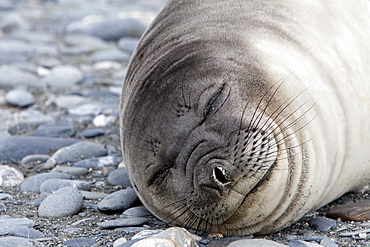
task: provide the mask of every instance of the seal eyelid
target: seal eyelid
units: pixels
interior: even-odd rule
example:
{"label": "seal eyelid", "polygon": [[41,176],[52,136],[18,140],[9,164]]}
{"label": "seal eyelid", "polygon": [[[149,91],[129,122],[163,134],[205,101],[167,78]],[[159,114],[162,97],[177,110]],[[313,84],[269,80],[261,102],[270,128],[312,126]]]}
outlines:
{"label": "seal eyelid", "polygon": [[215,104],[217,100],[222,93],[225,87],[225,84],[223,84],[220,88],[219,87],[215,93],[214,92],[210,100],[208,101],[207,106],[204,112],[204,116],[206,117],[212,113],[215,109]]}

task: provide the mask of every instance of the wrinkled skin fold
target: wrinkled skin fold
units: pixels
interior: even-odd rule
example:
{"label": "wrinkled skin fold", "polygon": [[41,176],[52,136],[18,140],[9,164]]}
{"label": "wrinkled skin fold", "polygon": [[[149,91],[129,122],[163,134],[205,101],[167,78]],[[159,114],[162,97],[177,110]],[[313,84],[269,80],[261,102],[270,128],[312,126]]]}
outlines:
{"label": "wrinkled skin fold", "polygon": [[123,86],[121,104],[121,127],[122,149],[131,181],[142,202],[157,217],[167,222],[204,232],[220,232],[227,236],[274,232],[288,226],[310,211],[318,208],[347,192],[369,183],[370,171],[370,2],[366,0],[320,1],[233,0],[229,1],[203,0],[174,0],[167,3],[143,36],[130,62]]}

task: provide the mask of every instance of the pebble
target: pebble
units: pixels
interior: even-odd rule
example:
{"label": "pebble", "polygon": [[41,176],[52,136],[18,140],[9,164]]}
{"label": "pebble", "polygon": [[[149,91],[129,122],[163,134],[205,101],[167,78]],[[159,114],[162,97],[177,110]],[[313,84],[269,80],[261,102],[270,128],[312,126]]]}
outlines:
{"label": "pebble", "polygon": [[107,41],[117,41],[123,37],[140,37],[146,29],[146,26],[136,19],[126,18],[124,19],[112,19],[94,23],[90,23],[86,25],[85,23],[73,23],[67,27],[67,31],[75,33],[83,33],[88,34],[99,37]]}
{"label": "pebble", "polygon": [[98,170],[99,169],[106,167],[112,166],[116,167],[122,160],[122,158],[117,156],[105,156],[107,157],[95,158],[87,159],[77,162],[73,164],[73,167],[83,167],[88,169],[90,168]]}
{"label": "pebble", "polygon": [[30,228],[34,227],[35,225],[34,221],[31,220],[27,218],[14,218],[8,215],[4,215],[0,216],[0,226],[3,227],[20,226],[22,226]]}
{"label": "pebble", "polygon": [[104,129],[100,128],[94,128],[92,129],[87,129],[82,132],[81,135],[86,138],[93,138],[99,136],[104,135],[105,132]]}
{"label": "pebble", "polygon": [[53,218],[63,217],[75,214],[79,212],[82,206],[83,201],[83,197],[81,193],[76,189],[68,186],[69,187],[63,187],[47,197],[41,203],[38,209],[38,214],[40,217]]}
{"label": "pebble", "polygon": [[104,114],[100,114],[94,118],[93,123],[95,127],[106,127],[111,125],[115,123],[117,119],[115,116],[105,116]]}
{"label": "pebble", "polygon": [[363,221],[370,220],[370,200],[363,200],[363,201],[347,203],[346,204],[337,206],[328,211],[327,216],[331,218],[335,218],[335,219],[339,218],[347,220],[358,221]]}
{"label": "pebble", "polygon": [[[156,246],[158,247],[163,246],[174,247],[179,246],[198,247],[196,241],[200,240],[200,238],[188,232],[186,229],[178,227],[172,227],[160,233],[154,235],[148,238],[141,240],[137,242],[132,245],[134,247],[139,247]],[[238,246],[243,246],[241,245],[235,245]],[[255,246],[257,245],[252,245]]]}
{"label": "pebble", "polygon": [[105,41],[98,37],[86,34],[81,34],[75,33],[77,34],[70,33],[72,34],[67,34],[64,39],[65,46],[62,48],[62,52],[66,54],[74,54],[74,55],[94,52],[96,51],[105,50],[111,48],[111,45],[110,45]]}
{"label": "pebble", "polygon": [[165,230],[144,230],[136,234],[132,237],[132,240],[139,240],[147,238],[152,236],[163,232]]}
{"label": "pebble", "polygon": [[85,168],[81,167],[74,167],[63,165],[58,165],[52,169],[52,171],[57,172],[64,173],[69,175],[76,176],[86,175],[88,172],[89,171]]}
{"label": "pebble", "polygon": [[32,94],[23,88],[17,88],[9,91],[5,96],[6,101],[10,104],[15,106],[22,107],[26,107],[31,105],[35,103],[35,100]]}
{"label": "pebble", "polygon": [[63,242],[64,245],[70,247],[88,247],[94,245],[96,243],[96,239],[78,238],[73,239],[67,240]]}
{"label": "pebble", "polygon": [[56,179],[54,178],[63,179],[68,179],[72,178],[68,175],[63,173],[52,172],[48,173],[43,173],[32,176],[27,178],[21,185],[21,191],[27,191],[40,193],[40,185],[44,182],[50,179]]}
{"label": "pebble", "polygon": [[15,85],[19,86],[23,86],[35,88],[42,88],[45,86],[44,85],[38,77],[28,72],[23,71],[15,68],[13,67],[3,66],[1,67],[0,68],[0,89],[7,87],[12,87]]}
{"label": "pebble", "polygon": [[68,89],[74,86],[78,83],[82,81],[83,77],[83,75],[81,71],[75,67],[68,65],[60,65],[58,66],[57,66],[52,69],[50,74],[46,76],[45,81],[48,86],[52,89]]}
{"label": "pebble", "polygon": [[26,156],[21,160],[21,164],[24,166],[30,166],[31,163],[42,163],[47,161],[50,157],[49,155],[33,154],[35,155],[30,155]]}
{"label": "pebble", "polygon": [[123,188],[126,188],[131,186],[131,183],[129,178],[128,175],[126,167],[122,167],[113,171],[108,175],[107,180],[110,185],[115,185],[113,186],[119,185]]}
{"label": "pebble", "polygon": [[321,232],[325,232],[329,231],[334,227],[337,225],[335,220],[323,217],[317,217],[308,221],[310,225],[312,228]]}
{"label": "pebble", "polygon": [[16,186],[21,184],[24,180],[24,177],[22,173],[16,169],[12,167],[1,165],[0,166],[0,187]]}
{"label": "pebble", "polygon": [[300,240],[293,240],[288,243],[288,246],[293,247],[321,247],[323,246],[315,243],[312,243]]}
{"label": "pebble", "polygon": [[288,245],[281,244],[270,240],[260,239],[245,239],[241,240],[238,240],[233,242],[226,246],[229,247],[253,247],[257,246],[262,247],[281,247],[286,246]]}
{"label": "pebble", "polygon": [[91,142],[86,142],[82,141],[60,149],[52,155],[52,157],[46,162],[48,163],[51,159],[55,161],[55,164],[65,164],[65,163],[78,161],[82,159],[88,159],[88,158],[104,156],[108,154],[107,149],[102,145]]}
{"label": "pebble", "polygon": [[146,217],[153,216],[151,212],[147,210],[144,206],[139,206],[137,207],[132,207],[127,209],[123,212],[121,216],[130,217]]}
{"label": "pebble", "polygon": [[141,204],[140,203],[140,201],[134,189],[123,189],[110,194],[109,196],[105,197],[102,201],[98,203],[98,206],[99,210],[106,212],[107,211],[123,211],[135,205]]}
{"label": "pebble", "polygon": [[89,200],[94,200],[103,199],[109,195],[109,194],[98,192],[82,191],[81,192],[82,196],[83,194],[84,199]]}
{"label": "pebble", "polygon": [[34,229],[23,226],[19,226],[15,225],[16,226],[0,226],[0,235],[6,235],[11,236],[22,237],[32,239],[40,238],[44,236],[43,235],[41,232]]}
{"label": "pebble", "polygon": [[86,190],[84,191],[90,190],[90,185],[88,182],[84,181],[76,180],[56,179],[50,179],[48,180],[47,180],[40,185],[40,192],[44,192],[51,193],[56,191],[60,189],[61,188],[66,187],[68,186],[73,187],[79,190]]}
{"label": "pebble", "polygon": [[114,231],[119,232],[123,234],[127,234],[138,233],[143,231],[147,229],[149,227],[122,227],[114,229]]}
{"label": "pebble", "polygon": [[8,199],[12,199],[13,197],[13,196],[7,193],[0,193],[0,200]]}
{"label": "pebble", "polygon": [[0,161],[11,161],[16,162],[21,160],[25,157],[29,155],[40,154],[49,154],[53,148],[55,149],[70,145],[78,141],[70,139],[48,138],[41,137],[23,136],[9,136],[2,139],[0,143]]}
{"label": "pebble", "polygon": [[0,237],[0,246],[8,247],[37,247],[41,246],[39,242],[38,241],[26,238],[9,236],[10,237]]}
{"label": "pebble", "polygon": [[111,220],[103,222],[96,224],[102,229],[112,229],[120,227],[137,226],[143,226],[141,225],[146,224],[150,221],[149,220],[148,218],[138,217],[136,218],[131,218],[121,219]]}
{"label": "pebble", "polygon": [[97,51],[91,54],[90,57],[91,61],[96,62],[107,61],[124,62],[128,62],[130,58],[130,54],[127,53],[120,50],[116,48],[112,48],[110,49]]}
{"label": "pebble", "polygon": [[8,210],[5,204],[4,203],[0,203],[0,212],[6,212]]}
{"label": "pebble", "polygon": [[54,137],[55,138],[67,138],[73,136],[75,132],[74,124],[73,124],[72,120],[68,119],[64,119],[54,122],[47,122],[43,124],[41,124],[38,128],[37,127],[33,133],[33,136]]}

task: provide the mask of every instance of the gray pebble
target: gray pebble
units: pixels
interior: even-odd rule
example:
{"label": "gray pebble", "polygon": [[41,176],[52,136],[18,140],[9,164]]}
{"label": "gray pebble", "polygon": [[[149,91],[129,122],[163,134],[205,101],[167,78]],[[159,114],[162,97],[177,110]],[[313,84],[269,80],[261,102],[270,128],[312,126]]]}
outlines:
{"label": "gray pebble", "polygon": [[63,164],[65,163],[77,161],[83,159],[88,159],[94,157],[99,157],[107,155],[107,149],[102,145],[91,142],[88,142],[82,141],[60,149],[55,153],[53,154],[51,158],[55,160],[56,164]]}
{"label": "gray pebble", "polygon": [[147,229],[147,227],[122,227],[114,229],[115,232],[119,232],[123,234],[128,234],[137,233],[143,231]]}
{"label": "gray pebble", "polygon": [[67,46],[62,48],[62,52],[64,53],[71,54],[80,54],[93,52],[95,51],[108,49],[110,46],[107,42],[98,37],[86,34],[73,34],[73,33],[66,36],[65,35],[64,41]]}
{"label": "gray pebble", "polygon": [[0,0],[0,11],[7,11],[14,10],[14,7],[11,1],[9,0]]}
{"label": "gray pebble", "polygon": [[0,226],[0,235],[4,235],[20,237],[28,238],[33,239],[39,238],[43,237],[43,234],[41,232],[34,229],[23,226],[9,226],[3,227],[5,226]]}
{"label": "gray pebble", "polygon": [[146,224],[150,221],[149,220],[148,218],[129,218],[125,219],[119,219],[102,222],[97,224],[101,229],[112,229],[120,227],[137,226],[143,226],[141,225]]}
{"label": "gray pebble", "polygon": [[123,50],[132,54],[138,44],[138,43],[140,39],[139,38],[127,37],[123,37],[125,38],[121,38],[118,43],[118,47]]}
{"label": "gray pebble", "polygon": [[90,185],[88,182],[76,180],[55,179],[50,179],[48,180],[47,180],[40,185],[40,192],[44,192],[51,193],[56,191],[60,189],[61,188],[66,187],[68,186],[73,187],[79,190],[88,190],[90,189]]}
{"label": "gray pebble", "polygon": [[103,129],[99,128],[96,128],[92,129],[87,129],[82,132],[82,136],[86,138],[93,138],[99,136],[104,135],[104,133],[105,133]]}
{"label": "gray pebble", "polygon": [[113,186],[120,185],[121,185],[123,189],[131,186],[131,183],[129,179],[126,167],[122,167],[113,171],[108,175],[107,180],[110,185],[115,185]]}
{"label": "gray pebble", "polygon": [[10,104],[15,106],[22,107],[26,107],[31,105],[35,103],[35,99],[34,99],[33,95],[26,90],[22,88],[15,88],[17,89],[10,90],[5,96],[6,101]]}
{"label": "gray pebble", "polygon": [[34,131],[33,136],[37,136],[52,137],[57,138],[55,137],[61,138],[65,138],[70,137],[75,134],[75,130],[73,122],[69,119],[65,119],[54,122],[47,122],[41,125]]}
{"label": "gray pebble", "polygon": [[30,228],[34,227],[35,223],[31,220],[27,218],[14,218],[10,216],[6,215],[2,215],[4,216],[0,216],[0,226],[3,227],[20,226],[24,226]]}
{"label": "gray pebble", "polygon": [[76,176],[86,175],[88,172],[89,171],[85,168],[81,167],[75,167],[59,165],[52,169],[52,171],[57,172],[64,173],[69,175]]}
{"label": "gray pebble", "polygon": [[16,237],[10,236],[8,237],[4,237],[0,238],[0,246],[9,247],[35,247],[42,246],[36,240],[26,239],[28,238]]}
{"label": "gray pebble", "polygon": [[327,247],[338,247],[338,246],[335,242],[328,238],[327,238],[325,239],[324,239],[320,241],[320,245]]}
{"label": "gray pebble", "polygon": [[69,113],[75,115],[82,116],[91,115],[96,116],[100,114],[106,110],[107,109],[112,109],[115,107],[111,104],[108,104],[100,102],[94,101],[90,101],[92,102],[82,104],[80,105],[75,105],[68,108]]}
{"label": "gray pebble", "polygon": [[34,155],[30,155],[26,156],[21,160],[21,164],[25,166],[27,166],[31,163],[35,162],[36,163],[42,163],[47,161],[50,157],[51,156],[47,155],[36,154]]}
{"label": "gray pebble", "polygon": [[61,65],[57,66],[52,69],[50,74],[46,76],[45,81],[51,89],[68,89],[74,86],[78,83],[82,81],[83,77],[83,75],[80,70],[75,67],[67,65]]}
{"label": "gray pebble", "polygon": [[17,162],[21,160],[25,157],[29,155],[38,154],[48,154],[53,149],[57,149],[66,146],[70,145],[77,142],[76,140],[69,139],[47,138],[43,137],[21,136],[10,136],[2,139],[0,143],[0,161],[10,161]]}
{"label": "gray pebble", "polygon": [[149,212],[144,206],[140,206],[138,207],[133,207],[126,210],[122,213],[122,216],[131,217],[144,217],[153,216],[151,212]]}
{"label": "gray pebble", "polygon": [[336,221],[332,219],[321,217],[316,217],[318,218],[314,218],[308,221],[309,225],[314,229],[322,232],[326,232],[331,230],[332,228],[333,227],[337,225]]}
{"label": "gray pebble", "polygon": [[73,215],[79,212],[82,206],[83,201],[83,197],[81,193],[76,189],[72,187],[63,187],[54,193],[48,196],[40,205],[38,209],[38,215],[41,217],[51,218],[55,218]]}
{"label": "gray pebble", "polygon": [[49,173],[43,173],[39,174],[29,177],[22,183],[21,187],[21,191],[28,191],[40,193],[40,186],[43,182],[48,180],[57,178],[60,179],[70,179],[70,176],[63,173],[51,172]]}
{"label": "gray pebble", "polygon": [[15,85],[20,86],[24,86],[38,88],[43,88],[44,85],[39,78],[32,74],[15,68],[13,67],[0,67],[0,89],[6,87],[12,87]]}
{"label": "gray pebble", "polygon": [[80,25],[77,29],[71,25],[67,27],[67,31],[71,31],[75,33],[85,33],[96,36],[108,41],[117,41],[123,37],[140,37],[146,29],[145,25],[138,20],[129,18],[123,19],[113,19],[95,23],[93,23],[86,25]]}
{"label": "gray pebble", "polygon": [[135,205],[138,205],[140,202],[139,198],[138,198],[134,189],[123,189],[110,194],[109,196],[105,197],[102,201],[98,203],[98,206],[99,210],[104,211],[123,211]]}
{"label": "gray pebble", "polygon": [[89,103],[92,100],[90,100],[85,97],[77,95],[60,95],[55,98],[55,104],[57,104],[57,106],[65,108],[69,108]]}
{"label": "gray pebble", "polygon": [[65,246],[72,247],[88,247],[94,245],[96,243],[96,239],[78,238],[74,239],[72,239],[64,241],[63,243]]}
{"label": "gray pebble", "polygon": [[0,28],[4,33],[8,33],[12,32],[16,30],[24,30],[29,28],[29,24],[19,13],[15,12],[11,12],[1,17]]}
{"label": "gray pebble", "polygon": [[21,184],[24,181],[24,177],[22,173],[16,169],[12,167],[0,165],[0,187],[16,186]]}
{"label": "gray pebble", "polygon": [[322,245],[317,244],[299,240],[293,240],[288,243],[288,246],[293,247],[322,247]]}
{"label": "gray pebble", "polygon": [[281,244],[270,240],[260,239],[245,239],[241,240],[238,240],[233,242],[226,246],[229,247],[253,247],[257,246],[262,247],[281,247],[286,246],[288,245]]}
{"label": "gray pebble", "polygon": [[130,55],[129,54],[118,49],[114,48],[115,49],[112,49],[97,51],[91,54],[90,57],[91,61],[96,62],[107,61],[111,61],[122,62],[127,61],[130,59]]}
{"label": "gray pebble", "polygon": [[139,240],[147,238],[152,236],[163,232],[165,230],[153,230],[147,229],[145,230],[144,230],[136,234],[131,238],[134,240],[140,239]]}
{"label": "gray pebble", "polygon": [[122,158],[121,157],[113,156],[105,156],[107,157],[95,158],[87,159],[77,162],[74,165],[73,163],[73,167],[83,167],[89,169],[89,168],[96,169],[100,169],[104,167],[115,166],[117,166],[122,160]]}

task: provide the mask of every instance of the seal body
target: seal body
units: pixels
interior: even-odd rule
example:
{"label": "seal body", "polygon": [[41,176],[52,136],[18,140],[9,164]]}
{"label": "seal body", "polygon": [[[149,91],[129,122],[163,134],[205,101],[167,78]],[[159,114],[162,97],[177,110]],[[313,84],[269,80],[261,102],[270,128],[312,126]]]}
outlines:
{"label": "seal body", "polygon": [[205,232],[220,232],[227,236],[272,232],[286,227],[310,211],[318,208],[347,192],[369,183],[370,173],[370,2],[366,0],[321,1],[317,0],[288,1],[264,0],[233,0],[229,1],[207,0],[174,0],[168,2],[143,36],[130,62],[123,87],[121,105],[121,128],[122,148],[131,181],[144,205],[156,216],[168,222]]}

